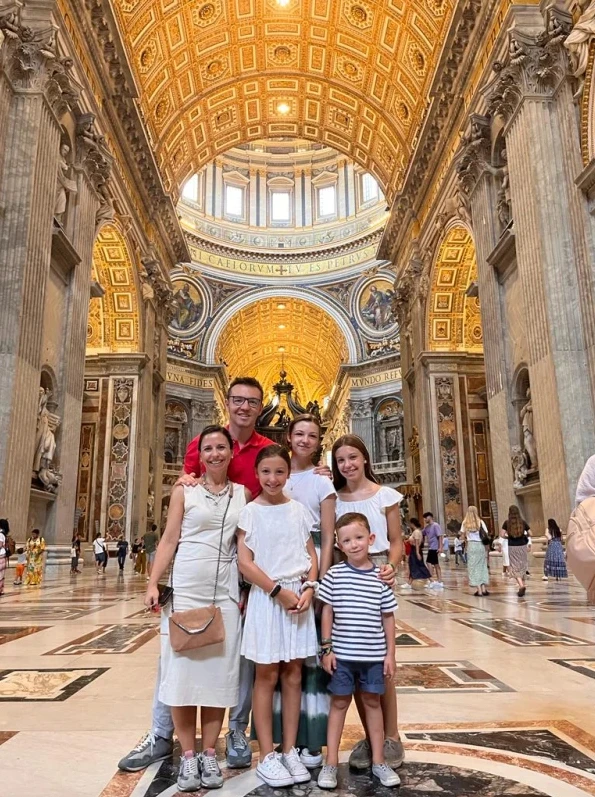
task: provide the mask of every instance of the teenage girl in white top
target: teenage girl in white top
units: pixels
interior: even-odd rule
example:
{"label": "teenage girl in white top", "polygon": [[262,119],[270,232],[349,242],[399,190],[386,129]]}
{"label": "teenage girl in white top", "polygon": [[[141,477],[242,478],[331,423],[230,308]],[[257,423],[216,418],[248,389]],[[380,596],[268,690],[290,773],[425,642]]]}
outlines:
{"label": "teenage girl in white top", "polygon": [[[332,564],[334,539],[336,492],[331,479],[315,470],[314,463],[318,464],[322,434],[320,421],[315,415],[307,413],[294,418],[288,426],[288,441],[291,451],[291,472],[284,491],[286,495],[301,503],[307,510],[311,519],[311,532],[319,559],[319,578],[323,577]],[[326,727],[330,704],[328,689],[329,676],[318,666],[315,657],[306,661],[303,672],[302,696],[298,740],[301,762],[310,769],[320,766],[322,762],[321,747],[326,745]],[[317,621],[317,634],[321,642],[320,623]]]}
{"label": "teenage girl in white top", "polygon": [[[378,484],[371,468],[371,458],[363,440],[355,435],[346,435],[336,440],[332,450],[332,462],[333,480],[337,493],[337,518],[349,512],[359,512],[365,515],[376,538],[370,549],[372,559],[379,568],[379,576],[383,580],[393,584],[396,571],[403,555],[403,545],[399,505],[403,497],[398,491]],[[398,729],[396,694],[393,684],[389,682],[382,699],[385,739],[385,762],[392,768],[399,767],[403,763],[404,751]],[[354,746],[348,764],[355,769],[367,769],[372,763],[371,748],[367,738]],[[362,725],[366,729],[365,715],[360,694],[356,692],[355,698]]]}

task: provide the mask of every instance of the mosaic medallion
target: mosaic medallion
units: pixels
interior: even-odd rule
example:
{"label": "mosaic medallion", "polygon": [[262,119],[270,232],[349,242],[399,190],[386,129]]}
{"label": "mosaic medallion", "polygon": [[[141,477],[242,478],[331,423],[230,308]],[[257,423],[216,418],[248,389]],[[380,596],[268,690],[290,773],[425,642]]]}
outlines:
{"label": "mosaic medallion", "polygon": [[74,668],[72,669],[53,669],[49,670],[31,669],[0,670],[0,702],[57,702],[67,700],[108,670],[108,668]]}
{"label": "mosaic medallion", "polygon": [[594,642],[579,638],[551,629],[518,620],[495,618],[491,619],[485,618],[456,618],[455,621],[472,629],[493,637],[501,641],[514,646],[584,646],[595,645]]}

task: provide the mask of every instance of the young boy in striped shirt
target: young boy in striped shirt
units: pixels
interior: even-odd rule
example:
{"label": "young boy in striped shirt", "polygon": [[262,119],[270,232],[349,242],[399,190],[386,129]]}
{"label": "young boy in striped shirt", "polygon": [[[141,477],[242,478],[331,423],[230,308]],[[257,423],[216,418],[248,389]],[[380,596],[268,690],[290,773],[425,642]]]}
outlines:
{"label": "young boy in striped shirt", "polygon": [[395,671],[395,630],[394,611],[398,605],[391,589],[378,578],[378,569],[369,557],[369,548],[375,539],[366,517],[360,513],[346,513],[338,520],[335,528],[338,546],[346,557],[345,561],[329,569],[320,586],[318,597],[324,603],[322,615],[322,665],[331,676],[329,687],[331,698],[327,735],[327,758],[318,778],[318,787],[325,789],[336,789],[337,783],[338,751],[347,711],[356,688],[360,691],[365,713],[366,731],[372,751],[372,773],[379,778],[382,785],[391,787],[400,785],[399,776],[385,763],[383,718],[380,697],[385,692],[385,677],[393,679]]}

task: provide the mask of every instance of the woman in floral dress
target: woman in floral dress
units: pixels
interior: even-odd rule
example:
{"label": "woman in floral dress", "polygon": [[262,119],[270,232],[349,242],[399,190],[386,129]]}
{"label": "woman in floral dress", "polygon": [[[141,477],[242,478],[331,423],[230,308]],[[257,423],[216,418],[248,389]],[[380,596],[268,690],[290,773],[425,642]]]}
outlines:
{"label": "woman in floral dress", "polygon": [[44,539],[40,535],[39,529],[33,529],[31,535],[27,541],[26,546],[27,560],[25,578],[25,585],[28,586],[40,585],[43,577],[43,571],[44,553],[46,548]]}

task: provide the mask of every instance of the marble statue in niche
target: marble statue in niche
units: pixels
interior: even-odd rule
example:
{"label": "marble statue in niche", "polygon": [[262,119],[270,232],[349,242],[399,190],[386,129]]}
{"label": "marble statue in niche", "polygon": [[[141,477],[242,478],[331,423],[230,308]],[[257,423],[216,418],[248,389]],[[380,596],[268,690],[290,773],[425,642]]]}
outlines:
{"label": "marble statue in niche", "polygon": [[523,442],[525,451],[528,457],[530,469],[538,470],[538,460],[537,447],[534,432],[533,412],[530,387],[526,394],[527,400],[520,412],[520,418],[523,435]]}
{"label": "marble statue in niche", "polygon": [[514,480],[513,485],[514,489],[519,489],[525,485],[527,478],[527,457],[525,452],[520,445],[514,445],[512,449],[511,461],[513,469]]}
{"label": "marble statue in niche", "polygon": [[59,417],[49,412],[47,405],[52,393],[48,388],[39,387],[39,394],[38,415],[33,468],[33,477],[38,479],[47,491],[56,492],[62,480],[62,476],[53,464],[56,448],[55,432],[59,423]]}
{"label": "marble statue in niche", "polygon": [[70,152],[70,146],[66,143],[62,143],[60,147],[60,155],[58,165],[57,185],[55,202],[54,207],[54,216],[61,224],[66,210],[69,194],[77,192],[76,182],[70,179],[70,165],[68,161],[68,157]]}

